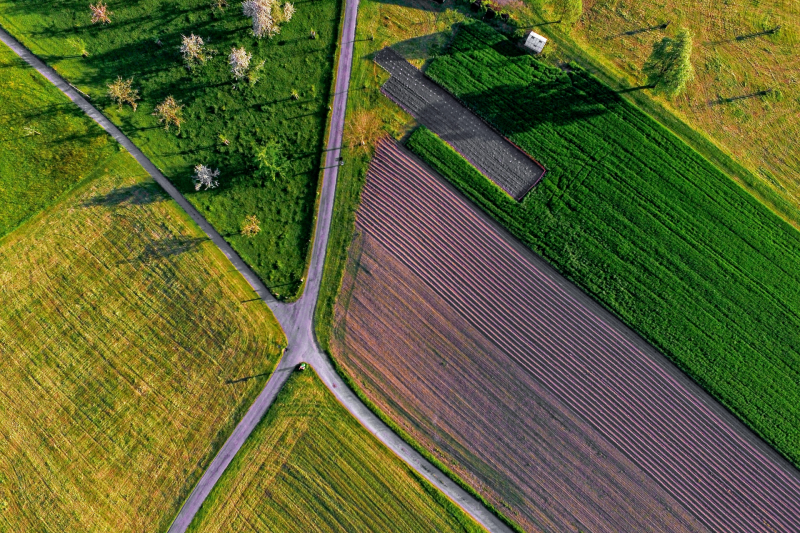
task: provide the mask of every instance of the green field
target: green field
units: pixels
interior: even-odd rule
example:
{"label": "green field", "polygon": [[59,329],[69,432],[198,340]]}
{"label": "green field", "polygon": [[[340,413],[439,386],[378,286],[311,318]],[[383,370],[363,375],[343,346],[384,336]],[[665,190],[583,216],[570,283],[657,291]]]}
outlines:
{"label": "green field", "polygon": [[[282,26],[281,33],[272,39],[256,40],[238,2],[231,2],[226,10],[212,9],[209,0],[142,0],[135,2],[111,2],[111,24],[90,24],[89,2],[20,0],[0,0],[0,24],[80,89],[136,143],[206,217],[279,297],[293,298],[301,287],[311,236],[323,142],[329,104],[341,0],[315,0],[297,3],[294,18]],[[278,143],[289,164],[281,176],[274,180],[257,176],[254,150],[270,142]],[[228,67],[228,54],[233,46],[244,46],[252,55],[251,66],[264,62],[258,83],[234,82]],[[216,53],[203,65],[188,71],[179,51],[182,35],[199,34]],[[152,113],[156,105],[171,95],[184,105],[185,122],[179,131],[166,132]],[[127,105],[121,111],[107,96],[107,85],[118,77],[131,78],[141,98],[136,113]],[[195,192],[191,177],[197,163],[220,169],[218,189]],[[262,232],[251,239],[238,234],[247,215],[255,215],[261,223]],[[317,40],[310,39],[311,30],[316,30]]]}
{"label": "green field", "polygon": [[426,72],[545,165],[548,171],[542,183],[520,203],[513,201],[429,131],[420,128],[411,138],[408,146],[525,242],[653,343],[796,465],[800,465],[800,276],[800,235],[682,142],[581,69],[564,71],[523,55],[502,36],[483,24],[466,25],[456,38],[449,53],[434,60]]}
{"label": "green field", "polygon": [[303,373],[295,373],[284,386],[272,406],[246,442],[211,493],[188,530],[193,533],[279,531],[283,532],[420,531],[484,531],[454,504],[405,465],[354,419],[326,388],[314,372],[310,370]]}
{"label": "green field", "polygon": [[[41,136],[11,136],[7,130],[0,146],[0,162],[23,157],[31,190],[45,192],[29,195],[26,208],[29,215],[83,177],[86,181],[0,240],[0,352],[4,356],[0,374],[0,532],[155,532],[165,530],[199,476],[274,368],[286,339],[266,305],[253,299],[252,290],[188,217],[150,180],[144,170],[53,87],[31,69],[8,59],[8,50],[0,45],[0,77],[13,82],[17,98],[0,98],[0,116],[16,126],[18,117],[33,117]],[[56,154],[79,153],[79,162],[60,166],[45,154],[27,159],[22,153],[56,146]],[[0,208],[4,216],[18,207],[4,203]],[[44,186],[56,176],[60,183],[58,190]],[[69,125],[72,139],[55,128]],[[85,137],[93,148],[80,150]]]}
{"label": "green field", "polygon": [[53,202],[84,179],[93,178],[89,173],[94,162],[111,159],[118,150],[99,126],[85,119],[82,112],[68,100],[45,79],[30,69],[23,68],[23,63],[6,45],[0,44],[0,145],[3,155],[0,159],[0,238]]}

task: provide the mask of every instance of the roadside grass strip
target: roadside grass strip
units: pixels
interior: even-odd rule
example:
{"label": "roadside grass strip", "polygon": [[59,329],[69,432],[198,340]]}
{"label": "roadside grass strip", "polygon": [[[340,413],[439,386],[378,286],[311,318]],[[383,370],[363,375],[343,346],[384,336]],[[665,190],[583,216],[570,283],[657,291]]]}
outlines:
{"label": "roadside grass strip", "polygon": [[408,146],[524,242],[646,338],[794,464],[800,466],[800,269],[800,235],[681,141],[578,67],[566,72],[519,53],[507,39],[482,23],[464,25],[447,54],[434,59],[426,73],[548,168],[547,176],[522,203],[513,202],[431,132],[420,129],[411,136]]}
{"label": "roadside grass strip", "polygon": [[449,500],[411,470],[356,421],[325,387],[311,367],[291,376],[262,420],[246,442],[213,490],[189,528],[190,533],[211,532],[260,532],[264,531],[301,532],[399,531],[476,532],[484,531]]}
{"label": "roadside grass strip", "polygon": [[[14,81],[15,98],[0,98],[0,117],[33,117],[42,137],[10,136],[0,146],[0,162],[22,157],[33,188],[55,197],[59,190],[38,183],[57,179],[65,188],[85,178],[80,186],[0,240],[0,392],[0,531],[133,532],[165,530],[205,467],[270,375],[285,344],[283,333],[264,302],[252,301],[252,291],[219,251],[129,155],[96,129],[88,117],[80,116],[65,96],[50,91],[36,72],[16,62],[4,62],[0,76]],[[54,152],[66,156],[74,147],[77,159],[65,165],[47,155],[28,157],[29,143],[55,143]],[[63,137],[74,134],[94,148],[82,151]],[[8,50],[0,46],[0,57],[6,60]],[[41,206],[34,197],[29,211]]]}
{"label": "roadside grass strip", "polygon": [[[110,24],[92,24],[89,3],[58,0],[51,2],[0,0],[0,25],[91,98],[91,102],[119,126],[230,243],[277,297],[284,299],[296,296],[301,286],[309,250],[329,101],[342,0],[314,0],[297,4],[295,15],[274,38],[257,40],[251,32],[251,19],[242,15],[241,2],[229,2],[226,9],[213,9],[209,0],[145,0],[110,4]],[[140,98],[136,112],[128,105],[118,107],[108,96],[108,86],[120,77],[130,79]],[[183,124],[166,131],[152,112],[171,95],[182,106]],[[201,36],[207,61],[187,69],[180,51],[182,36]],[[233,47],[243,47],[251,56],[247,79],[235,80],[229,68],[229,55]],[[196,164],[219,170],[218,188],[196,190],[192,178]],[[267,145],[274,147],[270,164],[281,170],[275,175],[259,174],[255,151]],[[261,231],[253,236],[241,235],[246,217],[257,218]]]}

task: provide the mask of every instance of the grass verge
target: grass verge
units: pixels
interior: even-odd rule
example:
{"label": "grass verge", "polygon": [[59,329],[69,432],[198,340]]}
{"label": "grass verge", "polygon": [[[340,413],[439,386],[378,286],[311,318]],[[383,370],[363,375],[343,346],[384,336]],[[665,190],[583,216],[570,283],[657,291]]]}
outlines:
{"label": "grass verge", "polygon": [[211,493],[189,528],[191,532],[257,531],[453,531],[483,531],[459,508],[397,458],[362,427],[336,400],[313,371],[292,375],[267,413],[244,445]]}

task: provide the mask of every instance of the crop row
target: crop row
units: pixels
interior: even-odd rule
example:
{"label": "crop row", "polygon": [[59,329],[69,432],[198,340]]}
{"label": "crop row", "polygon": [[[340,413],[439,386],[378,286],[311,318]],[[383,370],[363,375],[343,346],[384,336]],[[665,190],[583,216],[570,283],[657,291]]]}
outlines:
{"label": "crop row", "polygon": [[800,258],[800,235],[686,145],[577,66],[563,72],[517,52],[503,36],[482,24],[469,24],[460,31],[449,54],[435,59],[426,73],[548,168],[547,178],[520,204],[504,198],[432,133],[420,130],[408,145],[532,248],[640,333],[795,464],[800,463],[800,272],[796,267]]}
{"label": "crop row", "polygon": [[[493,468],[486,481],[507,500],[525,493],[525,501],[516,506],[527,519],[525,527],[536,530],[561,530],[572,526],[594,531],[699,530],[723,531],[797,528],[799,481],[748,440],[749,432],[712,402],[658,354],[530,254],[510,242],[413,159],[390,145],[382,146],[371,167],[358,216],[365,251],[359,260],[368,274],[357,280],[348,314],[347,341],[370,362],[361,366],[368,375],[372,366],[393,364],[402,389],[389,392],[376,387],[391,400],[411,403],[402,416],[435,406],[434,410],[419,417],[433,419],[446,435],[441,442],[457,441],[451,449],[456,462],[468,465],[474,475]],[[454,394],[469,399],[461,408],[446,408]],[[396,315],[404,305],[414,312]],[[473,409],[493,411],[490,415],[476,414]],[[377,288],[361,294],[371,284]]]}
{"label": "crop row", "polygon": [[419,121],[446,141],[516,200],[521,200],[542,177],[544,169],[527,155],[505,139],[443,89],[428,79],[416,68],[389,47],[376,54],[375,61],[390,73],[392,77],[382,86],[382,91]]}

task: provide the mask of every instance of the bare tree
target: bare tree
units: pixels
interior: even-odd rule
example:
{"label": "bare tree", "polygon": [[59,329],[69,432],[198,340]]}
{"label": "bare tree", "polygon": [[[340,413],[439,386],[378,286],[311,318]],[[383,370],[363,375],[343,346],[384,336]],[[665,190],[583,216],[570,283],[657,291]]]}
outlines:
{"label": "bare tree", "polygon": [[212,0],[211,5],[212,9],[216,9],[223,10],[228,6],[228,4],[227,0]]}
{"label": "bare tree", "polygon": [[345,129],[345,138],[347,143],[351,150],[367,152],[371,146],[374,146],[379,138],[384,134],[382,121],[374,111],[368,110],[360,110],[354,115],[352,119],[347,121]]}
{"label": "bare tree", "polygon": [[92,13],[92,17],[91,22],[94,24],[101,22],[104,24],[110,23],[110,16],[114,13],[109,10],[107,5],[103,1],[99,1],[96,5],[90,4],[90,9]]}
{"label": "bare tree", "polygon": [[182,43],[180,49],[187,67],[191,68],[195,65],[204,63],[208,57],[206,50],[204,48],[204,42],[202,38],[191,33],[189,37],[182,35]]}
{"label": "bare tree", "polygon": [[244,78],[247,73],[252,55],[249,53],[243,48],[232,48],[231,53],[229,56],[229,63],[233,76],[238,80]]}
{"label": "bare tree", "polygon": [[180,131],[180,127],[184,120],[182,113],[183,105],[179,104],[172,96],[168,96],[163,102],[156,106],[155,111],[152,115],[159,117],[159,123],[165,123],[165,130],[168,131],[171,124],[176,126]]}
{"label": "bare tree", "polygon": [[124,103],[127,103],[136,111],[138,105],[136,101],[140,99],[138,95],[138,91],[132,88],[133,78],[124,81],[119,75],[117,79],[114,83],[108,85],[109,90],[108,93],[112,100],[114,100],[118,105],[121,110]]}
{"label": "bare tree", "polygon": [[200,190],[201,186],[206,190],[214,188],[218,186],[218,181],[215,179],[219,177],[220,173],[219,169],[212,170],[204,165],[200,164],[194,167],[195,173],[192,180],[195,182],[195,190]]}
{"label": "bare tree", "polygon": [[247,237],[253,237],[257,235],[261,230],[260,226],[260,222],[255,215],[248,215],[245,219],[242,225],[241,230],[241,234]]}

